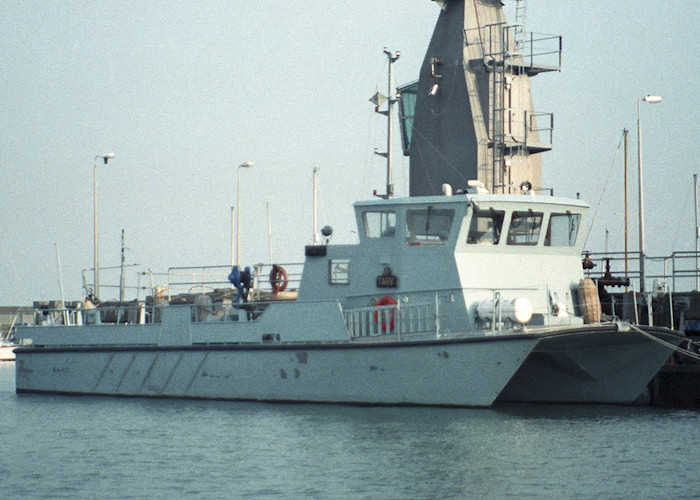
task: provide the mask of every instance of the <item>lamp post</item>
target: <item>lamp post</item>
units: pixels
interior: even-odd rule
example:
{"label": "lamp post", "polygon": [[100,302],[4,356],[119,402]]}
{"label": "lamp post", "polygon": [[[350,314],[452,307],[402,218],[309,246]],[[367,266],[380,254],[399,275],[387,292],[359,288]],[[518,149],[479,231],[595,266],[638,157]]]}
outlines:
{"label": "lamp post", "polygon": [[642,101],[654,104],[662,101],[662,97],[658,96],[648,95],[637,100],[637,115],[638,149],[638,178],[639,200],[639,256],[640,262],[639,266],[640,270],[640,292],[645,292],[645,248],[644,225],[643,190],[642,148],[641,131],[641,118],[640,105]]}
{"label": "lamp post", "polygon": [[240,267],[240,215],[241,211],[240,196],[240,174],[241,168],[251,168],[255,165],[252,161],[248,161],[238,166],[237,173],[237,200],[236,207],[237,209],[236,214],[237,218],[236,223],[236,265]]}
{"label": "lamp post", "polygon": [[98,227],[97,194],[97,170],[98,160],[102,158],[104,165],[108,164],[108,161],[115,158],[114,153],[107,153],[109,154],[97,155],[94,159],[93,179],[94,201],[93,212],[94,228],[93,226],[94,234],[94,296],[97,300],[99,297],[99,266],[98,243]]}

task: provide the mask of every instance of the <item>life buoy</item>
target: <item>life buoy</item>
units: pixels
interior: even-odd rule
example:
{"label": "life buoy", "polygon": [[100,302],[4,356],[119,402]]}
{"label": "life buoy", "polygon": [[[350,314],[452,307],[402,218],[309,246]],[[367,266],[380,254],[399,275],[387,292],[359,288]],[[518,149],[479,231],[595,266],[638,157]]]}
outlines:
{"label": "life buoy", "polygon": [[270,282],[272,288],[273,294],[277,294],[282,291],[286,289],[288,285],[288,273],[282,266],[274,265],[273,266],[269,276]]}
{"label": "life buoy", "polygon": [[[378,306],[392,305],[396,305],[398,303],[390,296],[384,296],[377,301],[375,305]],[[395,308],[391,308],[391,312],[388,326],[389,330],[393,330],[395,325]],[[383,313],[382,316],[381,327],[383,332],[387,332],[387,325],[385,320],[385,316]],[[375,310],[374,315],[374,319],[375,323],[379,324],[379,310]]]}

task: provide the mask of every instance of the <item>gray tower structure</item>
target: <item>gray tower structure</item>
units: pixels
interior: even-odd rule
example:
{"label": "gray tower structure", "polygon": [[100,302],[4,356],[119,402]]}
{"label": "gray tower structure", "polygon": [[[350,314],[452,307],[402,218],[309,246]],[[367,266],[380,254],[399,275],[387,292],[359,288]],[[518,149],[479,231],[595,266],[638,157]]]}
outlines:
{"label": "gray tower structure", "polygon": [[410,156],[410,196],[441,194],[443,183],[448,183],[455,189],[466,188],[468,180],[479,180],[493,193],[516,193],[521,183],[528,181],[536,191],[541,188],[540,153],[551,149],[553,126],[553,114],[534,112],[530,90],[530,77],[546,71],[559,71],[561,64],[561,37],[528,33],[524,29],[526,0],[513,0],[515,22],[508,24],[500,0],[445,0],[437,2],[442,8],[421,68],[418,81],[398,89],[404,154]]}

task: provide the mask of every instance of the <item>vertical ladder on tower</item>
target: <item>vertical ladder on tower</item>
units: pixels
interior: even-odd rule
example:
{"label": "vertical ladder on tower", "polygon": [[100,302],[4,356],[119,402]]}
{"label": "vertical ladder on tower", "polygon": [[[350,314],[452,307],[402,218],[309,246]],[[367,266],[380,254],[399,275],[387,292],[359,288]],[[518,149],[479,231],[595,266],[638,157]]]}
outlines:
{"label": "vertical ladder on tower", "polygon": [[507,25],[500,23],[487,26],[489,33],[488,37],[490,42],[491,52],[490,105],[491,109],[490,124],[490,130],[492,142],[492,159],[490,192],[503,192],[504,177],[503,170],[505,159],[505,124],[506,102],[505,98],[507,81],[506,67],[508,54]]}
{"label": "vertical ladder on tower", "polygon": [[[516,0],[514,25],[516,26],[516,33],[517,35],[519,30],[521,37],[516,36],[516,44],[520,41],[521,43],[524,42],[524,36],[526,20],[527,4],[527,0]],[[522,54],[523,50],[523,45],[522,44],[517,47]]]}
{"label": "vertical ladder on tower", "polygon": [[[526,53],[526,24],[527,0],[516,0],[515,9],[515,17],[512,30],[514,46],[514,50],[509,59],[510,66],[509,71],[513,78],[521,78],[525,73],[524,68]],[[518,107],[510,111],[512,122],[518,122],[517,128],[521,128],[516,135],[521,137],[516,146],[511,152],[511,154],[525,160],[527,153],[526,149],[527,133],[529,125],[528,113],[525,107],[525,86],[519,83],[517,86],[518,91],[517,96],[513,101],[518,103]]]}
{"label": "vertical ladder on tower", "polygon": [[[561,71],[561,36],[527,33],[525,27],[528,0],[512,0],[510,14],[512,25],[505,20],[465,30],[465,44],[481,46],[484,65],[488,74],[488,111],[484,115],[484,121],[488,128],[487,133],[489,151],[480,167],[484,183],[493,193],[507,193],[516,188],[513,184],[523,178],[519,173],[530,167],[528,156],[551,150],[553,123],[553,113],[534,113],[529,95],[529,78],[544,72]],[[538,121],[544,124],[538,127]]]}
{"label": "vertical ladder on tower", "polygon": [[[504,23],[497,26],[500,53],[494,66],[492,96],[492,136],[493,144],[492,167],[492,192],[509,192],[511,188],[510,171],[511,165],[506,156],[524,158],[526,154],[527,120],[527,110],[523,109],[525,86],[514,81],[524,74],[524,63],[526,36],[525,25],[527,0],[516,0],[513,24]],[[513,92],[515,86],[517,93]]]}

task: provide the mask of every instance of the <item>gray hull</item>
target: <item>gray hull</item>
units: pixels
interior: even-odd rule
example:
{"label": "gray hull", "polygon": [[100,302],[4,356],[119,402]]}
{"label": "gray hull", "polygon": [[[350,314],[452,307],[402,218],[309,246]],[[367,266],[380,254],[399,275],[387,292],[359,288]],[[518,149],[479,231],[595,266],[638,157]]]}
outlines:
{"label": "gray hull", "polygon": [[24,347],[17,350],[16,389],[18,393],[28,392],[267,401],[410,405],[490,406],[537,343],[533,336],[521,335],[510,337],[399,342],[355,342],[342,344],[308,344],[304,346],[278,344],[246,346],[242,345],[212,346],[111,348],[107,347],[58,348]]}
{"label": "gray hull", "polygon": [[[665,347],[633,330],[619,332],[615,324],[596,327],[589,327],[550,334],[541,339],[498,398],[498,402],[587,403],[632,404],[645,390],[647,385],[672,354],[672,348]],[[665,328],[640,327],[656,337],[677,346],[685,337]]]}

